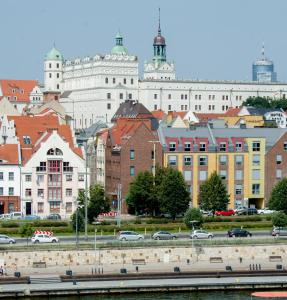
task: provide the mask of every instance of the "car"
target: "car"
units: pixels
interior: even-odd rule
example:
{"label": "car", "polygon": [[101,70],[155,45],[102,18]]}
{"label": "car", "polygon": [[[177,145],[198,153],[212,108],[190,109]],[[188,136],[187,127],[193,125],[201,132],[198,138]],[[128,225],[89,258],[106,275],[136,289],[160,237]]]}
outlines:
{"label": "car", "polygon": [[217,216],[231,216],[235,215],[235,211],[233,210],[230,210],[226,211],[216,211],[215,214]]}
{"label": "car", "polygon": [[14,244],[16,243],[15,239],[8,237],[10,236],[4,235],[0,235],[0,244]]}
{"label": "car", "polygon": [[26,215],[24,218],[24,220],[40,220],[40,217],[36,215]]}
{"label": "car", "polygon": [[163,231],[159,231],[157,232],[152,235],[152,239],[157,240],[166,240],[175,239],[178,237],[174,234],[169,233],[171,232]]}
{"label": "car", "polygon": [[56,214],[52,214],[48,215],[47,219],[52,220],[61,220],[61,216],[60,215],[55,213]]}
{"label": "car", "polygon": [[59,241],[60,240],[56,237],[44,234],[34,234],[31,239],[32,243],[58,243]]}
{"label": "car", "polygon": [[136,232],[130,231],[121,231],[118,236],[118,240],[123,241],[139,241],[144,239],[144,237],[143,235]]}
{"label": "car", "polygon": [[234,228],[232,229],[227,232],[228,237],[250,237],[253,235],[250,232],[244,229],[238,228]]}
{"label": "car", "polygon": [[14,219],[19,220],[24,218],[24,214],[21,212],[12,212],[11,214],[10,212],[11,219]]}
{"label": "car", "polygon": [[201,209],[200,211],[202,215],[211,216],[212,216],[212,212],[210,211],[206,211]]}
{"label": "car", "polygon": [[275,210],[271,210],[268,208],[264,208],[262,209],[258,209],[258,214],[271,214],[277,212]]}
{"label": "car", "polygon": [[0,220],[10,220],[11,219],[11,215],[9,214],[1,214],[0,216]]}
{"label": "car", "polygon": [[213,234],[204,230],[195,230],[191,233],[190,238],[193,239],[204,239],[209,238],[207,239],[211,239],[215,236]]}
{"label": "car", "polygon": [[283,227],[274,227],[271,234],[273,234],[271,235],[277,237],[282,236],[287,236],[287,228]]}
{"label": "car", "polygon": [[251,215],[258,214],[258,212],[256,208],[244,208],[246,209],[239,210],[237,213],[237,215]]}

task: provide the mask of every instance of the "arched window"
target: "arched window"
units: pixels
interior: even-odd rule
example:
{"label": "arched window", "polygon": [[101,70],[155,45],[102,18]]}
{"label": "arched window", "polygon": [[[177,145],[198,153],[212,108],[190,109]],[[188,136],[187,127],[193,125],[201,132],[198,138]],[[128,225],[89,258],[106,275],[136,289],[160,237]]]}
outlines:
{"label": "arched window", "polygon": [[52,148],[47,151],[47,155],[59,155],[57,156],[62,155],[63,155],[63,152],[58,148]]}

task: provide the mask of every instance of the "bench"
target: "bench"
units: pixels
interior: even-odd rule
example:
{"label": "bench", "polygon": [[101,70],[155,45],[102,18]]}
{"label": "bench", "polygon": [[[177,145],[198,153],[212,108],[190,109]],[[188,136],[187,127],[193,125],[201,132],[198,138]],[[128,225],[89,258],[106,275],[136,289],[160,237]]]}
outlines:
{"label": "bench", "polygon": [[209,261],[210,259],[210,263],[223,263],[223,261],[222,257],[210,257]]}
{"label": "bench", "polygon": [[269,256],[269,261],[272,262],[281,262],[282,261],[282,257],[280,256]]}
{"label": "bench", "polygon": [[33,262],[33,268],[46,268],[46,262]]}
{"label": "bench", "polygon": [[132,264],[135,265],[145,265],[146,264],[145,259],[132,259]]}

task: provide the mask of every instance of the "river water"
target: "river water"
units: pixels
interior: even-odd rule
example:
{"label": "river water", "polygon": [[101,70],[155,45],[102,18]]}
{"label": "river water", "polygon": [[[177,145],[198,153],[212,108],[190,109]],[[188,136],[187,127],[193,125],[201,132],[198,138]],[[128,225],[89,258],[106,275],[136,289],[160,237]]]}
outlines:
{"label": "river water", "polygon": [[133,299],[140,300],[175,300],[173,299],[180,300],[251,300],[251,291],[238,291],[234,292],[229,291],[227,292],[184,292],[180,293],[176,292],[162,293],[146,293],[119,295],[112,295],[108,296],[106,295],[102,296],[98,295],[78,296],[49,297],[31,298],[26,298],[26,300],[72,300],[135,300]]}

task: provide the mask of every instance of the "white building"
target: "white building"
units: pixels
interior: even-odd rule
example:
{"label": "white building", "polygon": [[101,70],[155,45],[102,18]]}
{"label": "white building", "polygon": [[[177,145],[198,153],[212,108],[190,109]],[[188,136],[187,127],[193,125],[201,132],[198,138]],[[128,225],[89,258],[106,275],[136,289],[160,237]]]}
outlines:
{"label": "white building", "polygon": [[[6,174],[4,178],[9,178],[13,168],[15,182],[14,195],[20,197],[19,203],[21,203],[17,209],[22,211],[25,215],[36,214],[42,217],[46,217],[51,213],[58,213],[64,218],[68,218],[75,210],[76,204],[75,202],[78,196],[79,191],[85,189],[86,175],[87,173],[87,186],[89,186],[89,171],[86,167],[84,154],[81,148],[77,147],[70,125],[61,124],[58,115],[52,113],[48,115],[32,116],[15,116],[3,117],[0,123],[0,193],[3,186],[3,193],[9,193],[12,182],[8,181],[6,185],[1,185],[1,162],[7,165],[5,158],[1,160],[1,149],[9,146],[19,148],[19,164],[16,166],[9,166],[9,170],[4,166],[7,170],[3,170],[2,172]],[[13,151],[13,155],[16,155],[17,151]],[[0,198],[0,212],[1,210],[1,196]]]}
{"label": "white building", "polygon": [[192,111],[202,113],[224,113],[231,107],[239,107],[246,98],[255,96],[278,98],[287,96],[287,83],[276,82],[228,81],[176,80],[175,64],[167,61],[166,52],[166,42],[161,33],[161,29],[159,24],[158,32],[153,42],[154,55],[151,61],[144,64],[143,80],[139,78],[138,58],[133,55],[129,55],[127,50],[123,45],[123,38],[119,33],[116,37],[116,43],[110,54],[79,58],[72,60],[64,60],[62,54],[54,48],[46,55],[45,64],[45,85],[46,91],[62,91],[60,100],[67,112],[74,120],[75,129],[87,128],[97,119],[101,119],[108,124],[120,103],[127,99],[140,100],[149,110],[180,111]]}
{"label": "white building", "polygon": [[21,160],[20,151],[20,147],[19,143],[15,144],[0,144],[0,214],[13,212],[14,211],[21,211],[20,198],[20,183],[21,173],[20,168]]}

